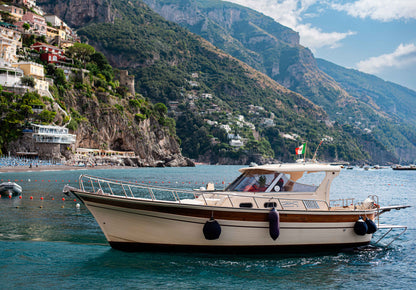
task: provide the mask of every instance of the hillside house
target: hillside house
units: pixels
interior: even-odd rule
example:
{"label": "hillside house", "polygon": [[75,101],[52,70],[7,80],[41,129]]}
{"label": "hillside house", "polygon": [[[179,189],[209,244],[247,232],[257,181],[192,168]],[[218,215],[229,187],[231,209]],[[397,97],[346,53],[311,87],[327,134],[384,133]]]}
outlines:
{"label": "hillside house", "polygon": [[206,93],[202,93],[201,97],[205,99],[212,99],[212,94]]}
{"label": "hillside house", "polygon": [[66,23],[61,20],[58,16],[48,14],[50,15],[45,15],[44,17],[47,23],[51,23],[52,27],[48,27],[47,37],[51,39],[55,38],[55,37],[59,36],[61,42],[65,42],[65,41],[73,43],[74,42],[79,42],[79,38],[76,34]]}
{"label": "hillside house", "polygon": [[275,125],[273,119],[269,118],[262,118],[260,125],[264,126],[265,127],[271,127]]}
{"label": "hillside house", "polygon": [[28,8],[32,8],[36,7],[36,0],[14,0],[13,3],[22,5]]}
{"label": "hillside house", "polygon": [[44,17],[41,16],[31,12],[27,12],[27,13],[23,15],[22,20],[24,22],[30,24],[31,27],[33,32],[41,35],[45,35],[46,36],[47,29],[47,25]]}
{"label": "hillside house", "polygon": [[70,134],[69,133],[67,128],[63,127],[47,125],[42,125],[32,124],[34,130],[33,137],[34,141],[37,143],[63,144],[74,144],[76,140],[76,135]]}
{"label": "hillside house", "polygon": [[25,76],[30,76],[34,78],[35,82],[35,89],[42,95],[47,95],[49,91],[49,83],[45,80],[44,75],[44,66],[37,63],[31,62],[18,62],[20,63],[16,63],[12,64],[13,67],[17,67],[23,70]]}
{"label": "hillside house", "polygon": [[55,27],[59,27],[64,23],[58,16],[50,14],[46,14],[48,15],[44,15],[45,21],[51,23],[52,26]]}
{"label": "hillside house", "polygon": [[37,51],[41,52],[40,58],[42,61],[46,61],[48,63],[64,63],[68,61],[68,59],[64,54],[64,50],[61,49],[55,46],[43,43],[37,42],[31,46],[31,48]]}
{"label": "hillside house", "polygon": [[3,11],[8,12],[12,18],[16,21],[20,21],[22,18],[24,14],[24,10],[21,8],[12,5],[8,5],[4,4],[0,6],[0,10]]}
{"label": "hillside house", "polygon": [[0,85],[6,87],[10,87],[19,86],[20,84],[21,78],[24,74],[22,70],[18,68],[12,67],[10,63],[5,62],[5,61],[0,59]]}
{"label": "hillside house", "polygon": [[243,141],[241,140],[233,139],[229,141],[229,145],[233,147],[243,147],[244,145]]}
{"label": "hillside house", "polygon": [[22,47],[21,38],[21,32],[17,31],[16,26],[6,23],[0,22],[0,57],[7,62],[16,62],[17,60],[16,52],[18,48]]}
{"label": "hillside house", "polygon": [[46,37],[48,41],[50,41],[58,37],[61,39],[65,40],[66,38],[66,33],[64,29],[57,28],[53,27],[47,26]]}
{"label": "hillside house", "polygon": [[221,124],[220,127],[220,128],[224,129],[228,134],[231,130],[231,127],[227,124]]}

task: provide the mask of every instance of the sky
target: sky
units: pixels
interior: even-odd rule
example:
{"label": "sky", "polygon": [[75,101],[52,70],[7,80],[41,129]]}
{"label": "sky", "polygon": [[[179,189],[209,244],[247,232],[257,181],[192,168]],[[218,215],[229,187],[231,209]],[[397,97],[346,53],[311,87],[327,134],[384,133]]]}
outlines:
{"label": "sky", "polygon": [[299,32],[301,45],[310,48],[316,57],[324,59],[347,68],[351,68],[375,75],[385,80],[402,85],[416,91],[416,0],[263,0],[226,0],[256,10],[274,19],[278,22]]}

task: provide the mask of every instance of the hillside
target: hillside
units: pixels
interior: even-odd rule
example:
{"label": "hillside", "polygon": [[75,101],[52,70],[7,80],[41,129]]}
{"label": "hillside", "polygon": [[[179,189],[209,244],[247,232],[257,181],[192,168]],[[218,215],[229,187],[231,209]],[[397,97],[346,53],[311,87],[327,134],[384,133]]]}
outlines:
{"label": "hillside", "polygon": [[[359,128],[332,121],[325,111],[300,95],[283,87],[268,77],[216,48],[206,41],[192,34],[172,22],[168,22],[152,11],[140,1],[113,1],[105,3],[109,17],[99,14],[101,10],[96,8],[99,1],[90,1],[84,4],[74,1],[42,1],[44,9],[53,8],[53,12],[70,21],[76,21],[72,13],[78,14],[79,23],[70,23],[79,27],[78,32],[80,36],[106,55],[111,64],[119,68],[127,69],[136,76],[136,88],[145,98],[168,105],[170,113],[176,118],[177,132],[182,141],[182,152],[189,157],[212,161],[227,162],[231,160],[249,160],[241,157],[262,155],[267,158],[274,157],[284,161],[294,160],[294,147],[307,140],[311,149],[316,148],[321,139],[326,139],[317,158],[332,160],[347,160],[358,162],[395,162],[394,153],[388,151],[383,143]],[[239,149],[228,145],[227,138],[222,126],[229,126],[233,135],[243,135],[245,146]],[[289,33],[287,39],[293,39],[296,43],[296,34]],[[79,14],[82,10],[88,12],[88,17]],[[353,98],[343,93],[348,100]]]}
{"label": "hillside", "polygon": [[[320,70],[314,57],[308,49],[299,45],[299,38],[297,33],[290,29],[279,24],[269,17],[247,8],[231,3],[215,0],[144,0],[149,6],[167,19],[175,22],[195,33],[200,35],[218,47],[266,74],[284,86],[303,95],[324,109],[330,118],[344,125],[354,127],[356,131],[369,132],[391,152],[396,156],[406,160],[413,161],[416,157],[414,153],[415,143],[409,131],[415,131],[406,125],[408,118],[414,119],[414,114],[405,106],[396,106],[392,103],[404,104],[406,100],[411,100],[413,96],[410,90],[389,90],[394,95],[384,100],[385,106],[377,105],[377,99],[370,99],[358,96],[339,83],[337,78]],[[361,81],[362,88],[366,86],[366,80],[371,82],[368,78]],[[402,155],[403,150],[407,150],[409,154]],[[374,92],[372,96],[376,98],[377,88]]]}
{"label": "hillside", "polygon": [[391,82],[385,81],[373,75],[368,74],[352,69],[347,69],[343,67],[322,59],[317,59],[317,64],[321,70],[330,76],[342,86],[348,93],[361,101],[369,104],[374,107],[375,110],[381,110],[398,120],[406,120],[416,124],[416,92],[407,88]]}
{"label": "hillside", "polygon": [[168,20],[173,21],[195,33],[203,37],[214,45],[251,66],[257,70],[264,73],[285,87],[301,94],[320,106],[330,114],[336,107],[355,106],[354,100],[331,78],[319,70],[312,52],[307,48],[300,45],[298,33],[278,23],[271,18],[253,10],[230,2],[215,0],[144,0],[151,8]]}
{"label": "hillside", "polygon": [[[370,106],[375,110],[386,112],[391,119],[391,122],[379,123],[380,129],[392,134],[390,139],[384,142],[391,142],[396,149],[398,155],[404,160],[408,160],[412,161],[416,158],[414,154],[416,137],[416,92],[407,88],[391,82],[385,81],[373,75],[368,74],[352,69],[347,69],[322,59],[317,59],[317,63],[320,69],[332,77],[351,95]],[[407,147],[402,145],[408,143]]]}

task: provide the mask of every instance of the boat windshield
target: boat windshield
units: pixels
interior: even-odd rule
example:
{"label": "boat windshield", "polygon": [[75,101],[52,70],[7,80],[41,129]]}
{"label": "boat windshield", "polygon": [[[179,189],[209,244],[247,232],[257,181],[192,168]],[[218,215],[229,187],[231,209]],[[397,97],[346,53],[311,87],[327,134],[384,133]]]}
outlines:
{"label": "boat windshield", "polygon": [[239,176],[231,185],[227,187],[226,191],[253,192],[281,192],[285,191],[296,192],[313,192],[317,190],[317,186],[304,184],[299,183],[292,180],[285,174],[277,172],[265,173],[261,173],[252,172],[248,171]]}

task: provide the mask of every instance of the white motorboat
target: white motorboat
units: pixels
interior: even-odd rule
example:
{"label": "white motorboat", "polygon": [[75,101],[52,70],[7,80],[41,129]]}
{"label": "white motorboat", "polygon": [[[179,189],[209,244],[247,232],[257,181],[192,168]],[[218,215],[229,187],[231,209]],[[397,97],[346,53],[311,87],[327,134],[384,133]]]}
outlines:
{"label": "white motorboat", "polygon": [[4,182],[0,184],[0,195],[3,196],[11,197],[20,195],[22,192],[22,187],[16,183],[14,182]]}
{"label": "white motorboat", "polygon": [[[377,195],[357,204],[353,199],[347,199],[334,201],[330,201],[330,186],[334,178],[339,175],[341,167],[321,164],[295,164],[264,165],[240,169],[241,175],[224,190],[216,190],[208,187],[204,190],[192,191],[146,186],[131,182],[126,182],[84,175],[79,178],[80,187],[76,188],[65,185],[64,193],[73,193],[85,204],[97,221],[109,243],[114,248],[131,251],[159,250],[172,251],[202,251],[231,253],[266,252],[279,252],[308,250],[335,250],[356,247],[369,244],[377,228],[402,228],[401,234],[406,230],[406,226],[384,226],[379,224],[378,218],[381,213],[393,209],[401,209],[409,206],[379,207]],[[316,185],[301,183],[303,176],[310,177],[312,173],[319,175],[313,181]]]}

